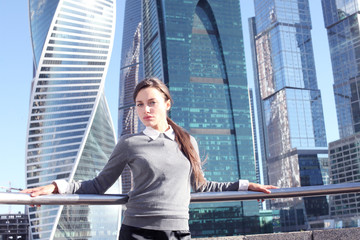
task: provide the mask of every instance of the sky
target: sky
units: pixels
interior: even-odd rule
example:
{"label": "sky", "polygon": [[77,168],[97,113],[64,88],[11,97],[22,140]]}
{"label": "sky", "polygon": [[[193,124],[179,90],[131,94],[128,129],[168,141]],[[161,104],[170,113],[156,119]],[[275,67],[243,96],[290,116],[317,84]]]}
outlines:
{"label": "sky", "polygon": [[[13,188],[25,188],[25,153],[26,135],[28,120],[30,91],[33,72],[33,59],[29,23],[28,0],[5,1],[0,1],[0,82],[2,82],[0,100],[0,130],[1,134],[0,141],[0,186],[9,186],[10,181]],[[339,139],[333,91],[333,79],[327,35],[324,24],[320,0],[309,0],[313,28],[312,35],[318,86],[322,94],[327,141],[331,142]],[[120,64],[123,21],[125,0],[118,0],[117,5],[117,12],[116,29],[113,52],[105,85],[105,91],[116,133],[117,131],[117,117]],[[253,1],[249,0],[240,0],[242,17],[247,74],[249,87],[254,87],[250,42],[248,31],[248,18],[254,16]],[[25,206],[17,205],[0,205],[0,214],[23,212]],[[0,193],[6,190],[0,189]]]}

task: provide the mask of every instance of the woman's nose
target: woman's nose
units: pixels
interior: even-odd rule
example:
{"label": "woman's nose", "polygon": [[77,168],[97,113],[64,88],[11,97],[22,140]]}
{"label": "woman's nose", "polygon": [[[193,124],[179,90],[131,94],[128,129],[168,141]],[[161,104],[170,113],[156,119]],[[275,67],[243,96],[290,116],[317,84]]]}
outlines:
{"label": "woman's nose", "polygon": [[145,106],[145,112],[148,112],[146,113],[150,112],[150,107],[149,106]]}

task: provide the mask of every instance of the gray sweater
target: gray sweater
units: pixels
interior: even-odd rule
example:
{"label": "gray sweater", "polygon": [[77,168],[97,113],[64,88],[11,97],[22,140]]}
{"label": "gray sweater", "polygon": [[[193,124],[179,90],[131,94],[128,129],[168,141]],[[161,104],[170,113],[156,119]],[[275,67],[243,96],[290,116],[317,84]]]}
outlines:
{"label": "gray sweater", "polygon": [[[164,230],[188,230],[189,209],[191,186],[191,165],[189,161],[180,150],[177,143],[173,139],[170,134],[158,133],[159,137],[149,136],[157,130],[147,129],[149,134],[140,133],[121,137],[105,167],[97,177],[89,181],[65,183],[62,181],[54,181],[58,185],[59,193],[98,194],[103,194],[116,182],[127,163],[132,171],[134,184],[133,189],[128,193],[129,197],[124,216],[123,224],[131,226],[149,229]],[[233,182],[222,183],[214,182],[209,182],[197,191],[231,191],[246,190],[248,182],[244,180]],[[196,150],[198,148],[196,141],[192,136],[191,140]]]}

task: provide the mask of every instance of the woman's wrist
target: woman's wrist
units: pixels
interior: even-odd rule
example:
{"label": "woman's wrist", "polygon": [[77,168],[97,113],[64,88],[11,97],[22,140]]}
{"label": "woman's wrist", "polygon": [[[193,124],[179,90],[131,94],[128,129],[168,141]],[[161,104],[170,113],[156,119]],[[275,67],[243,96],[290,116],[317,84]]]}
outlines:
{"label": "woman's wrist", "polygon": [[59,192],[56,182],[53,182],[50,184],[54,186],[54,191],[53,189],[52,193],[56,194],[60,193]]}

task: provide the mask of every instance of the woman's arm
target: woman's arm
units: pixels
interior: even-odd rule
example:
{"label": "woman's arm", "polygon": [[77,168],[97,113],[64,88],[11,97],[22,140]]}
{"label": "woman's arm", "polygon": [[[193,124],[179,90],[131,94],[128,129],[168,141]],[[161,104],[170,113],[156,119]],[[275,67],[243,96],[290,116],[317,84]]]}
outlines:
{"label": "woman's arm", "polygon": [[197,189],[194,191],[199,192],[213,192],[232,191],[243,191],[248,190],[248,188],[249,182],[246,180],[238,180],[240,181],[230,182],[220,182],[210,181],[206,181],[206,184],[205,184],[201,186]]}
{"label": "woman's arm", "polygon": [[51,184],[34,188],[28,189],[21,191],[23,193],[30,193],[32,197],[43,195],[47,195],[57,193],[63,194],[67,193],[90,194],[102,194],[114,184],[119,177],[128,161],[127,153],[128,147],[123,137],[116,146],[110,157],[108,162],[98,176],[91,180],[85,181],[76,181],[68,182],[65,180],[56,180]]}
{"label": "woman's arm", "polygon": [[277,189],[278,187],[270,185],[264,185],[250,182],[247,180],[238,180],[240,181],[232,182],[219,182],[207,181],[207,183],[196,190],[196,192],[212,192],[233,191],[254,191],[267,193],[271,193],[271,189]]}
{"label": "woman's arm", "polygon": [[[270,185],[263,185],[255,183],[250,182],[247,180],[238,180],[240,181],[232,182],[220,182],[208,181],[202,186],[195,190],[197,192],[211,192],[232,191],[247,191],[247,190],[267,193],[271,193],[272,192],[268,189],[277,189],[278,187]],[[198,145],[196,140],[191,135],[191,141],[194,147],[198,154],[199,156],[199,150]]]}

